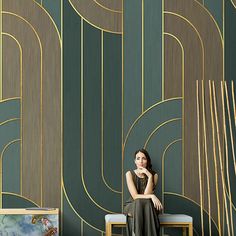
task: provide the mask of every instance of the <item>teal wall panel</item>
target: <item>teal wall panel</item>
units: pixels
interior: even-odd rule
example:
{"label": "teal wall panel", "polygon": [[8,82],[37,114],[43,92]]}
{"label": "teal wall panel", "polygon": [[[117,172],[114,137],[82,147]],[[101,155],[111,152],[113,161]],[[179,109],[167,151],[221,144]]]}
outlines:
{"label": "teal wall panel", "polygon": [[0,123],[1,123],[10,119],[19,118],[20,118],[20,99],[18,98],[14,99],[12,99],[4,101],[0,103]]}

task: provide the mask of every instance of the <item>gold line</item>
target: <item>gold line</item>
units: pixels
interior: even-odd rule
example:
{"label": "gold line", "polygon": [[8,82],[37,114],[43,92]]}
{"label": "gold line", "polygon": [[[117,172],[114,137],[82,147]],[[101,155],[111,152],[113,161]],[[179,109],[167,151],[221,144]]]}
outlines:
{"label": "gold line", "polygon": [[[63,155],[64,151],[63,140],[64,135],[63,128],[64,127],[63,112],[64,108],[63,107],[63,70],[63,47],[61,47],[61,171],[61,190],[60,188],[61,194],[61,204],[60,202],[61,208],[60,226],[61,233],[62,231],[61,236],[63,233],[63,217],[64,213],[63,196],[62,182],[63,176],[63,165],[64,160]],[[61,43],[62,41],[61,45],[63,45],[63,8],[63,0],[61,0]]]}
{"label": "gold line", "polygon": [[121,14],[124,12],[117,10],[116,10],[106,7],[100,3],[95,0],[93,0],[94,2],[102,8],[108,11],[117,13],[121,13]]}
{"label": "gold line", "polygon": [[142,89],[141,94],[142,98],[141,96],[142,101],[141,102],[142,106],[141,110],[142,108],[142,114],[145,108],[144,107],[144,0],[141,0],[142,6],[142,17],[141,15],[142,27],[141,25],[142,29],[141,28],[142,32],[142,36],[141,34],[142,39],[141,48],[141,55],[142,53],[141,60],[141,71],[142,69],[141,79]]}
{"label": "gold line", "polygon": [[208,160],[207,145],[206,128],[205,108],[205,93],[204,82],[202,79],[202,115],[203,121],[204,139],[204,148],[205,154],[206,172],[207,186],[208,204],[208,213],[209,231],[209,235],[212,235],[211,224],[211,201],[210,190],[209,173]]}
{"label": "gold line", "polygon": [[231,90],[232,96],[233,106],[234,114],[234,118],[235,128],[236,126],[236,108],[235,103],[234,88],[234,82],[232,79],[231,84]]}
{"label": "gold line", "polygon": [[123,209],[124,197],[124,162],[124,0],[122,0],[122,13],[123,11],[122,20],[122,55],[122,103],[121,120],[122,132],[121,136],[122,158],[122,167],[121,165],[122,171],[121,176],[122,184],[121,182],[122,188],[122,194],[121,209]]}
{"label": "gold line", "polygon": [[231,141],[232,157],[234,165],[234,166],[235,176],[236,174],[236,162],[235,155],[234,146],[233,135],[231,119],[230,109],[229,102],[228,91],[227,86],[225,81],[224,84],[226,96],[226,100],[228,115],[229,124],[230,134]]}
{"label": "gold line", "polygon": [[171,101],[176,100],[182,99],[182,97],[177,97],[173,98],[170,98],[156,103],[151,106],[145,110],[142,114],[138,116],[134,122],[132,124],[130,128],[127,133],[126,137],[125,138],[124,145],[124,149],[128,138],[131,131],[135,125],[144,114],[145,116],[145,112],[146,113],[157,106],[163,103]]}
{"label": "gold line", "polygon": [[219,236],[221,236],[221,220],[220,207],[219,196],[219,192],[218,185],[219,187],[218,178],[218,170],[216,158],[216,154],[215,139],[215,127],[213,118],[213,114],[212,93],[211,86],[211,82],[209,79],[209,88],[210,106],[211,117],[212,129],[212,135],[213,151],[214,163],[215,179],[216,183],[215,181],[216,194],[217,204],[218,222]]}
{"label": "gold line", "polygon": [[16,196],[24,199],[29,201],[34,204],[38,207],[41,207],[39,205],[32,200],[26,197],[15,193],[7,192],[1,192],[4,194]]}
{"label": "gold line", "polygon": [[43,7],[43,0],[41,0],[41,4]]}
{"label": "gold line", "polygon": [[22,196],[22,188],[23,184],[22,177],[23,163],[22,156],[23,158],[22,149],[23,136],[22,134],[23,130],[22,129],[23,125],[22,112],[22,85],[23,71],[22,73],[23,67],[23,56],[21,44],[19,42],[13,35],[6,33],[1,33],[4,35],[8,36],[14,40],[17,44],[19,48],[20,52],[20,93],[21,101],[20,105],[21,115],[21,128],[20,126],[21,139],[20,156],[21,163],[20,167],[21,169],[20,174],[21,172],[20,180],[21,178],[20,185],[20,192]]}
{"label": "gold line", "polygon": [[75,11],[76,13],[77,11],[77,13],[81,18],[82,19],[87,22],[87,23],[100,30],[102,30],[106,32],[117,34],[122,34],[122,32],[108,31],[110,30],[103,29],[90,22],[80,14],[80,13],[74,6],[71,2],[71,0],[68,0],[70,4]]}
{"label": "gold line", "polygon": [[81,220],[81,235],[83,235],[83,220]]}
{"label": "gold line", "polygon": [[82,220],[88,225],[92,228],[100,232],[105,232],[95,227],[86,221],[85,222],[84,218],[81,217],[74,208],[69,199],[65,188],[63,180],[62,181],[62,188],[65,195],[65,197],[68,203],[73,211],[78,217],[78,218]]}
{"label": "gold line", "polygon": [[83,155],[84,151],[83,142],[84,132],[83,125],[84,121],[83,112],[84,105],[83,98],[84,94],[83,96],[83,54],[84,56],[83,49],[83,20],[81,20],[81,135],[80,133],[81,137],[81,177],[83,186],[85,191],[87,195],[94,204],[101,209],[110,213],[115,213],[109,210],[104,208],[97,203],[96,202],[89,193],[85,184],[84,177],[83,165],[83,160],[84,156]]}
{"label": "gold line", "polygon": [[0,102],[0,104],[6,102],[10,101],[11,100],[19,100],[22,98],[20,97],[10,97],[12,98],[2,99]]}
{"label": "gold line", "polygon": [[147,145],[151,138],[155,133],[156,131],[157,133],[158,129],[162,127],[171,122],[181,120],[181,118],[175,118],[168,120],[162,123],[154,129],[148,137],[144,145],[144,147],[145,149]]}
{"label": "gold line", "polygon": [[40,82],[41,96],[40,100],[41,116],[41,207],[43,203],[42,201],[43,195],[43,132],[42,128],[43,126],[42,113],[42,109],[43,105],[42,103],[43,101],[42,96],[43,98],[42,83],[42,70],[43,68],[42,63],[43,65],[42,60],[43,56],[42,47],[41,41],[38,34],[32,25],[25,19],[19,15],[16,14],[11,12],[4,11],[1,13],[4,13],[15,16],[19,18],[28,24],[35,34],[38,40],[40,49]]}
{"label": "gold line", "polygon": [[122,192],[116,190],[110,186],[109,185],[106,180],[104,174],[104,42],[103,31],[101,31],[101,171],[102,179],[105,185],[112,191],[116,193],[121,194]]}
{"label": "gold line", "polygon": [[2,186],[2,167],[3,155],[6,149],[12,144],[16,142],[20,141],[20,139],[17,139],[13,140],[4,146],[3,150],[1,152],[0,158],[1,156],[0,165],[0,179],[1,177],[0,182],[0,208],[2,208],[2,193],[3,195]]}
{"label": "gold line", "polygon": [[9,122],[15,121],[16,120],[20,120],[20,118],[14,118],[6,120],[1,123],[0,122],[0,126],[5,124]]}
{"label": "gold line", "polygon": [[164,96],[164,88],[165,82],[164,84],[165,76],[165,72],[164,74],[165,70],[164,72],[165,68],[165,55],[164,48],[165,50],[164,34],[164,0],[162,0],[162,99],[163,101],[165,97]]}
{"label": "gold line", "polygon": [[213,95],[214,108],[215,116],[216,125],[217,133],[218,148],[219,152],[219,158],[220,164],[221,176],[223,188],[223,195],[225,207],[226,217],[227,226],[228,230],[228,235],[230,236],[229,222],[228,215],[228,209],[227,202],[225,194],[225,186],[224,173],[222,161],[221,145],[220,141],[219,132],[219,125],[217,111],[217,104],[215,90],[215,86],[214,81],[212,81]]}
{"label": "gold line", "polygon": [[3,53],[2,46],[2,21],[3,17],[2,19],[2,0],[0,0],[0,34],[1,32],[0,39],[0,102],[3,98],[3,78],[2,63],[2,51]]}
{"label": "gold line", "polygon": [[175,36],[170,33],[165,33],[164,31],[164,35],[165,35],[169,36],[173,38],[177,41],[181,48],[182,54],[182,94],[183,98],[182,107],[182,140],[183,138],[182,147],[182,194],[184,195],[185,190],[184,186],[185,182],[184,183],[185,170],[185,166],[184,145],[184,123],[185,125],[184,118],[184,91],[185,75],[184,71],[185,57],[184,48],[180,40]]}
{"label": "gold line", "polygon": [[[228,143],[226,129],[225,107],[224,92],[223,83],[221,80],[221,95],[223,107],[223,115],[224,133],[226,148],[225,146],[226,160],[226,171],[228,187],[229,196],[230,208],[230,213],[231,225],[232,235],[234,235],[234,231],[232,209],[231,189],[230,184],[229,170],[229,166],[228,159],[229,159],[228,154]],[[234,165],[235,163],[235,159],[234,148],[232,130],[231,121],[229,103],[228,96],[228,92],[226,82],[224,82],[225,88],[226,100],[228,115],[228,119],[230,130],[231,143],[232,149],[233,159]],[[235,164],[234,166],[235,168]]]}
{"label": "gold line", "polygon": [[[57,35],[59,39],[61,49],[62,47],[62,38],[61,34],[62,34],[62,30],[61,33],[60,35],[60,33],[55,22],[54,21],[54,20],[50,14],[46,11],[44,7],[41,6],[43,5],[40,5],[36,0],[32,0],[41,8],[39,9],[43,10],[50,19],[51,23],[52,22],[57,34]],[[61,10],[62,12],[62,9]]]}
{"label": "gold line", "polygon": [[199,113],[200,108],[199,101],[199,84],[197,79],[196,82],[196,92],[197,110],[197,134],[198,146],[197,144],[198,150],[198,156],[199,174],[199,179],[200,197],[201,215],[201,223],[202,235],[204,236],[204,230],[203,213],[203,207],[202,190],[202,186],[201,163],[201,158],[200,141],[200,117]]}
{"label": "gold line", "polygon": [[234,0],[231,0],[231,2],[234,8],[236,8],[236,4],[232,1]]}
{"label": "gold line", "polygon": [[[165,180],[164,177],[165,177],[164,172],[164,165],[165,155],[166,151],[170,148],[169,147],[178,142],[182,140],[183,139],[177,139],[173,141],[169,144],[167,146],[163,152],[162,157],[162,203],[164,207],[164,183],[165,185],[164,180]],[[163,212],[164,214],[164,209]],[[165,207],[164,208],[165,210]]]}
{"label": "gold line", "polygon": [[[187,197],[183,195],[177,194],[179,193],[169,192],[164,192],[164,194],[175,195],[186,199],[200,207],[200,204],[195,201],[194,200]],[[213,218],[211,219],[215,226],[219,233],[219,231],[217,225]],[[203,211],[207,214],[208,214],[204,208]]]}

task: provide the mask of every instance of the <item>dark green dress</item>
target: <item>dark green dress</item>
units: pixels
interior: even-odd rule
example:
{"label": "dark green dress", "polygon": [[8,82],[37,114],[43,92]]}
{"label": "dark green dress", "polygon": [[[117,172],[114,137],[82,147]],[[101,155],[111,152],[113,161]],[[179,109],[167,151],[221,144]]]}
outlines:
{"label": "dark green dress", "polygon": [[[138,199],[134,200],[131,196],[126,202],[124,208],[124,213],[127,214],[127,236],[159,236],[160,228],[160,226],[158,217],[159,211],[155,208],[151,199]],[[148,181],[148,177],[142,178],[138,177],[132,169],[131,173],[132,173],[133,180],[137,190],[138,194],[143,194],[145,190]],[[155,175],[155,173],[152,174]]]}

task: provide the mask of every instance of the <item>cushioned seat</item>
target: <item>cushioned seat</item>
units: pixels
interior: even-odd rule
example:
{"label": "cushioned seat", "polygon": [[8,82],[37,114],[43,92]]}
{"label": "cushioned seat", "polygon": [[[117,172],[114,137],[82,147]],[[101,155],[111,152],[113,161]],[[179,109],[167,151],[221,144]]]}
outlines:
{"label": "cushioned seat", "polygon": [[[183,229],[184,235],[186,235],[186,229],[188,229],[188,235],[191,236],[193,235],[193,218],[190,216],[182,214],[160,214],[159,216],[160,224],[161,226],[166,227],[182,227]],[[126,215],[122,214],[108,214],[105,216],[106,228],[106,236],[111,236],[112,234],[112,226],[122,226],[126,225],[127,218]]]}

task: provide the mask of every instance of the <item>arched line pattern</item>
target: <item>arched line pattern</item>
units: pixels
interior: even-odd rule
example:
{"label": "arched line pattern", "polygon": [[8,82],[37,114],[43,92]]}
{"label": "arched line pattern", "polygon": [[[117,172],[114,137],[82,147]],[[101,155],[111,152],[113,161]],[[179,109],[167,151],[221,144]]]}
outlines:
{"label": "arched line pattern", "polygon": [[208,213],[209,219],[208,217],[209,227],[209,232],[210,236],[212,235],[211,226],[211,205],[210,188],[209,172],[208,161],[207,143],[206,128],[206,124],[205,101],[205,94],[204,81],[202,80],[202,114],[204,135],[203,140],[204,138],[204,151],[205,155],[206,173],[207,189],[208,207]]}
{"label": "arched line pattern", "polygon": [[[226,82],[223,83],[221,80],[221,93],[223,117],[223,129],[225,144],[225,150],[226,168],[226,172],[228,188],[229,202],[230,208],[229,206],[230,218],[230,223],[231,227],[232,235],[234,235],[234,225],[232,211],[232,207],[231,188],[230,184],[229,167],[229,163],[228,146],[228,142],[227,137],[225,111],[226,111],[225,107],[224,90],[224,86],[225,88],[226,101],[227,107],[230,131],[230,135],[232,144],[233,145],[233,142],[231,120],[229,106],[228,96],[228,92],[226,84]],[[235,164],[234,145],[233,147],[232,145],[232,150],[234,166],[235,168]],[[226,194],[227,192],[227,186],[226,188]]]}
{"label": "arched line pattern", "polygon": [[83,102],[84,94],[84,90],[83,79],[84,81],[83,74],[83,55],[84,57],[83,48],[83,44],[84,46],[83,39],[83,20],[81,20],[81,59],[81,73],[80,77],[81,83],[81,115],[80,113],[81,119],[81,132],[80,136],[81,140],[81,153],[80,158],[81,164],[81,178],[83,186],[84,189],[87,195],[94,204],[99,208],[105,211],[111,213],[115,213],[111,211],[107,209],[106,209],[98,204],[93,198],[88,191],[85,183],[84,176],[84,147],[83,143],[84,135],[84,126],[83,128],[84,122],[84,117],[83,113],[84,109],[84,100]]}
{"label": "arched line pattern", "polygon": [[231,2],[234,8],[236,9],[236,4],[232,1],[234,0],[231,0]]}
{"label": "arched line pattern", "polygon": [[[169,192],[164,192],[164,194],[177,196],[185,199],[188,200],[196,205],[200,207],[199,203],[198,203],[192,199],[189,198],[183,195],[177,194],[179,193]],[[219,233],[219,230],[216,223],[213,218],[211,219],[215,226]],[[208,216],[208,214],[204,208],[203,211],[207,214]],[[197,234],[199,235],[198,232]]]}
{"label": "arched line pattern", "polygon": [[105,32],[101,31],[101,171],[102,179],[107,188],[116,193],[120,194],[123,192],[116,190],[110,186],[109,185],[106,180],[104,174],[104,33]]}
{"label": "arched line pattern", "polygon": [[48,12],[43,6],[43,0],[41,0],[41,4],[40,4],[35,0],[33,0],[39,7],[42,11],[44,11],[49,18],[51,22],[52,22],[55,29],[57,33],[60,44],[61,50],[62,48],[62,39],[59,31],[57,27],[55,22],[52,17]]}
{"label": "arched line pattern", "polygon": [[[20,95],[22,99],[22,90],[23,86],[22,79],[22,73],[23,67],[22,69],[23,63],[23,58],[22,47],[18,40],[12,35],[8,33],[2,32],[2,34],[7,36],[14,40],[17,44],[19,48],[20,54]],[[22,145],[23,137],[22,133],[23,129],[22,130],[23,125],[23,121],[22,114],[23,116],[22,107],[22,101],[21,103],[21,130],[20,128],[21,136],[21,144],[20,153],[21,151],[20,158],[20,164],[21,162],[20,167],[22,171],[23,164],[22,166]],[[22,173],[21,175],[21,187],[20,189],[22,195]]]}
{"label": "arched line pattern", "polygon": [[228,216],[228,206],[225,191],[226,193],[226,188],[225,183],[223,169],[223,161],[221,146],[219,131],[219,123],[218,119],[217,104],[216,96],[215,87],[214,81],[212,81],[213,101],[214,113],[214,115],[215,120],[217,135],[218,149],[219,157],[221,177],[223,188],[223,192],[224,206],[226,214],[226,220],[228,232],[228,235],[230,235],[229,221]]}
{"label": "arched line pattern", "polygon": [[19,197],[31,202],[32,203],[38,207],[41,207],[39,205],[32,200],[21,195],[15,193],[7,192],[2,192],[2,194],[10,195]]}
{"label": "arched line pattern", "polygon": [[16,139],[14,140],[13,140],[7,144],[6,144],[1,152],[0,161],[0,208],[2,208],[2,162],[4,153],[7,148],[11,145],[17,142],[21,141],[21,139]]}
{"label": "arched line pattern", "polygon": [[234,124],[236,128],[236,112],[235,99],[234,92],[235,94],[234,87],[234,82],[232,79],[231,84],[231,91],[233,104],[233,108],[234,120]]}
{"label": "arched line pattern", "polygon": [[168,120],[162,123],[154,129],[148,137],[144,145],[144,148],[147,148],[145,147],[149,144],[148,143],[152,137],[156,132],[158,132],[159,129],[167,124],[168,124],[175,121],[183,119],[181,118],[174,118],[169,120]]}
{"label": "arched line pattern", "polygon": [[124,33],[122,32],[117,32],[104,29],[101,28],[92,23],[87,19],[80,14],[80,13],[75,7],[72,3],[71,0],[68,0],[71,6],[74,10],[80,17],[82,19],[87,22],[87,23],[100,30],[102,30],[109,33],[120,34]]}
{"label": "arched line pattern", "polygon": [[165,174],[164,169],[165,155],[168,149],[173,145],[178,142],[182,141],[182,139],[177,139],[168,144],[166,148],[164,150],[162,156],[162,203],[164,207],[164,191],[165,193],[164,189],[165,190],[164,184],[165,186]]}
{"label": "arched line pattern", "polygon": [[79,214],[74,208],[71,202],[70,201],[69,196],[68,198],[67,192],[65,188],[63,180],[62,181],[62,187],[64,194],[65,197],[68,203],[73,211],[78,217],[80,219],[88,225],[95,230],[99,231],[100,232],[105,232],[95,227],[83,219],[83,217],[79,215]]}
{"label": "arched line pattern", "polygon": [[199,32],[195,26],[186,18],[180,15],[173,12],[165,11],[164,12],[164,13],[176,16],[182,19],[186,22],[193,28],[197,35],[199,39],[201,45],[202,51],[202,69],[203,67],[202,74],[202,78],[204,81],[205,65],[205,54],[203,41],[201,36]]}
{"label": "arched line pattern", "polygon": [[1,103],[8,102],[8,101],[21,99],[21,97],[10,97],[12,98],[2,99],[0,102]]}
{"label": "arched line pattern", "polygon": [[119,13],[123,14],[123,12],[118,10],[111,9],[103,5],[96,0],[93,0],[97,5],[106,10],[109,11],[117,13]]}
{"label": "arched line pattern", "polygon": [[174,97],[176,98],[172,98],[161,101],[154,104],[145,110],[142,114],[137,117],[137,118],[132,124],[128,131],[124,141],[123,149],[123,151],[125,147],[130,134],[130,133],[137,123],[142,117],[143,116],[149,111],[154,108],[163,103],[170,101],[176,100],[180,100],[183,98],[181,97]]}
{"label": "arched line pattern", "polygon": [[[43,145],[43,129],[42,131],[43,123],[42,115],[43,99],[42,80],[43,80],[42,76],[43,64],[43,57],[42,44],[38,34],[33,26],[26,19],[19,15],[11,12],[4,11],[1,13],[6,14],[8,14],[14,16],[18,18],[24,22],[31,28],[35,35],[38,41],[40,50],[40,87],[41,95],[40,102],[41,118],[40,116],[41,122],[41,204],[42,206],[43,192],[43,167],[42,169],[43,163],[42,149]],[[21,91],[22,96],[21,98],[23,102],[23,95]]]}
{"label": "arched line pattern", "polygon": [[[184,48],[180,40],[174,35],[173,34],[164,32],[164,35],[166,35],[175,39],[179,45],[181,49],[182,55],[182,89],[183,105],[184,103],[184,93],[185,73],[185,55]],[[182,156],[182,172],[183,176],[182,181],[182,193],[184,194],[185,191],[184,186],[184,179],[185,173],[184,166],[185,160],[184,151],[183,151]],[[184,115],[184,104],[182,107],[182,140],[183,138],[182,146],[182,150],[184,150],[184,120],[185,122]]]}

